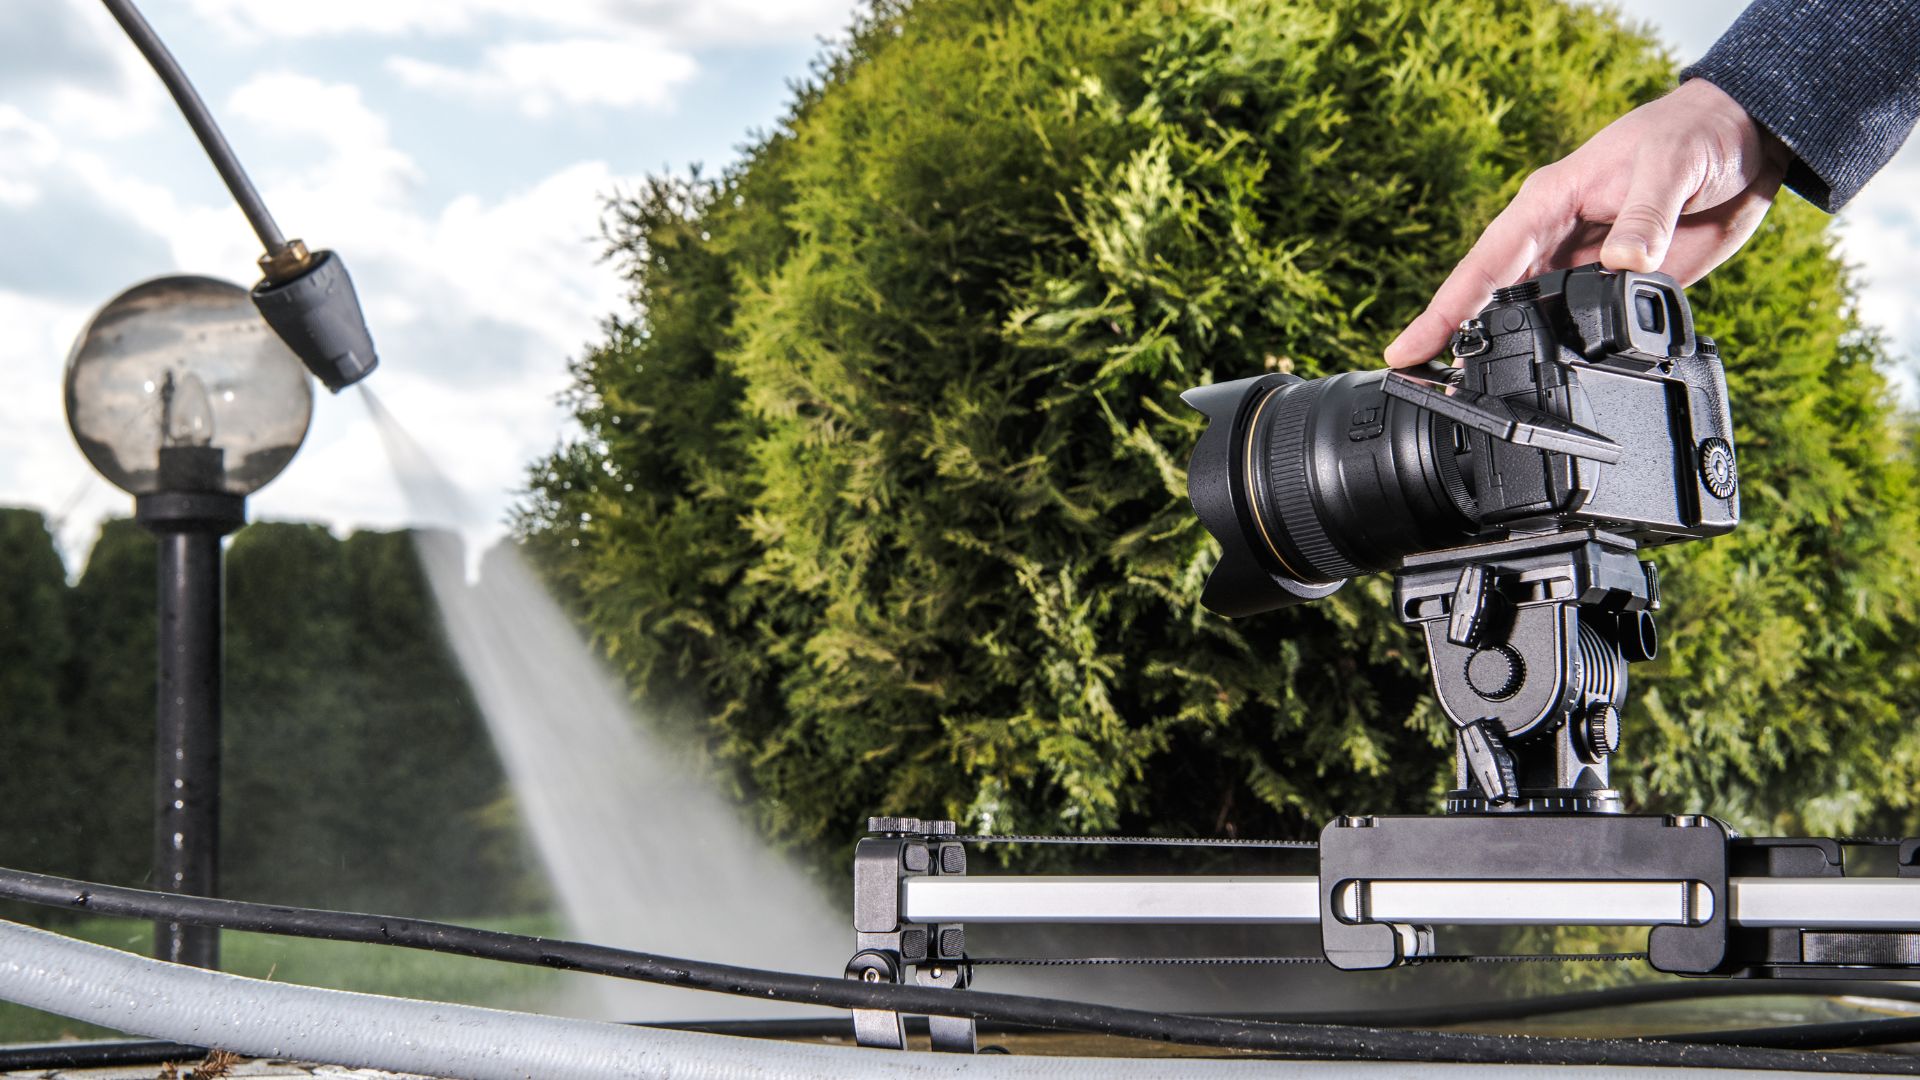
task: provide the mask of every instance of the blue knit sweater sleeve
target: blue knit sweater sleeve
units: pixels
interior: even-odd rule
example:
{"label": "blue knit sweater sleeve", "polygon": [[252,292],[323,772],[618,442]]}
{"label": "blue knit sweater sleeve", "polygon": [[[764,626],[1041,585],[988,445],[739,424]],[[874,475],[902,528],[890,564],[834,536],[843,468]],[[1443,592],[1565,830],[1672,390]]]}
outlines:
{"label": "blue knit sweater sleeve", "polygon": [[1779,137],[1796,155],[1785,184],[1825,210],[1835,211],[1849,201],[1904,143],[1920,115],[1920,0],[1755,0],[1700,61],[1683,70],[1681,79],[1704,78],[1734,98],[1759,123]]}

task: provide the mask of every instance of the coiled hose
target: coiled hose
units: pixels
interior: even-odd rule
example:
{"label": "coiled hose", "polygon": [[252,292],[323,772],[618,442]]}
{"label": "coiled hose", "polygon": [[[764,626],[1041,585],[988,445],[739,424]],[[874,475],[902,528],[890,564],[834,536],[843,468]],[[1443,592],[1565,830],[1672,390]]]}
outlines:
{"label": "coiled hose", "polygon": [[[963,1077],[986,1080],[1344,1080],[1391,1075],[1409,1080],[1460,1080],[1485,1075],[1488,1066],[1366,1063],[977,1056],[872,1050],[769,1041],[586,1021],[272,983],[157,961],[0,921],[0,998],[113,1028],[258,1057],[291,1059],[463,1080],[863,1080],[870,1078]],[[1535,1066],[1496,1066],[1501,1080],[1564,1080],[1563,1069]],[[1588,1080],[1657,1080],[1669,1070],[1583,1068]]]}
{"label": "coiled hose", "polygon": [[[1391,1075],[1402,1080],[1466,1080],[1496,1072],[1500,1080],[1565,1080],[1565,1065],[1143,1059],[939,1055],[777,1042],[577,1020],[266,982],[154,960],[0,921],[0,998],[119,1030],[257,1057],[283,1058],[462,1080],[863,1080],[867,1078],[968,1077],[983,1080],[1146,1080],[1342,1080]],[[1746,1051],[1747,1062],[1727,1061],[1728,1048],[1669,1047],[1669,1058],[1694,1065],[1800,1066],[1814,1071],[1914,1073],[1912,1062],[1861,1055],[1825,1055]],[[1652,1080],[1700,1074],[1676,1069],[1590,1065],[1579,1071],[1585,1080]],[[1670,1051],[1704,1051],[1695,1063]]]}

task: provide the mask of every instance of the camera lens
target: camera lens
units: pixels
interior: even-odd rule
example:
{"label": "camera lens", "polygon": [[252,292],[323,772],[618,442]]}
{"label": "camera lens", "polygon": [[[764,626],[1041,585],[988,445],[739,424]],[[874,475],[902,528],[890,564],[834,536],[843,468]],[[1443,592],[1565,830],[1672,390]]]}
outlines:
{"label": "camera lens", "polygon": [[1478,515],[1463,454],[1469,443],[1452,421],[1384,393],[1385,371],[1375,370],[1275,386],[1249,408],[1234,468],[1245,497],[1234,501],[1244,509],[1246,534],[1255,556],[1267,571],[1307,583],[1330,583],[1367,572],[1395,569],[1404,556],[1466,543],[1478,530]]}

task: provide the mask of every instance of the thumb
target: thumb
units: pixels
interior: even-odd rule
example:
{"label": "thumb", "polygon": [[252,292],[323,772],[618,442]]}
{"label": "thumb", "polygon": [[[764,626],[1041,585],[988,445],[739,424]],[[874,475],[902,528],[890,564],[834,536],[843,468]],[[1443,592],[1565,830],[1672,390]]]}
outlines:
{"label": "thumb", "polygon": [[1607,269],[1646,272],[1655,271],[1663,264],[1672,241],[1676,224],[1690,191],[1684,177],[1642,168],[1636,170],[1625,200],[1602,246],[1601,261]]}

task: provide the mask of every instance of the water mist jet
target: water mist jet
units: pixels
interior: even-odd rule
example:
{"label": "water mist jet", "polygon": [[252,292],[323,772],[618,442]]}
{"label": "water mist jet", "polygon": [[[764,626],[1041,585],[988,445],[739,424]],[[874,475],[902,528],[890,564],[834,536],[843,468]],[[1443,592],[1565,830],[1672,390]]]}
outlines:
{"label": "water mist jet", "polygon": [[[624,689],[604,668],[508,540],[483,555],[477,580],[469,584],[463,543],[453,529],[474,523],[458,491],[364,385],[362,391],[417,523],[416,547],[456,655],[471,685],[573,936],[599,944],[839,977],[849,930],[797,868],[763,844],[693,764],[662,745],[635,717]],[[595,1000],[583,1007],[597,1017],[623,1020],[717,1019],[804,1015],[817,1009],[595,979]]]}

